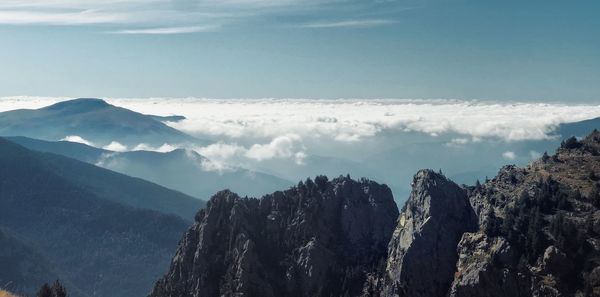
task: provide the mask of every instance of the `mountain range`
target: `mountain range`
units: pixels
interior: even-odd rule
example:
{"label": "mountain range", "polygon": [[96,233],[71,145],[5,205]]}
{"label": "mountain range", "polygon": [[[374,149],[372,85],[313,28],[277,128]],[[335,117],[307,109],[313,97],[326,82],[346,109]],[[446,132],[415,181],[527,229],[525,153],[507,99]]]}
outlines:
{"label": "mountain range", "polygon": [[[208,296],[359,296],[363,297],[442,296],[600,296],[600,132],[585,133],[600,126],[600,119],[558,125],[546,139],[514,142],[499,141],[451,142],[460,135],[433,137],[412,133],[410,142],[399,145],[368,145],[370,153],[355,159],[345,151],[335,156],[307,155],[301,164],[290,164],[293,160],[268,159],[251,167],[217,171],[205,168],[212,161],[191,149],[204,141],[176,130],[163,123],[186,120],[180,116],[145,115],[108,104],[100,99],[75,99],[35,110],[22,110],[0,113],[0,164],[0,288],[22,295],[33,295],[40,285],[60,278],[73,297],[110,296],[192,297]],[[137,150],[115,151],[101,148],[115,140],[130,147],[140,144],[161,145],[167,141],[184,145],[181,149],[163,152]],[[87,139],[92,145],[60,140],[74,135]],[[506,161],[524,165],[502,166]],[[212,197],[207,203],[196,198]],[[303,180],[294,185],[288,180]],[[425,166],[436,170],[418,170]]]}
{"label": "mountain range", "polygon": [[[363,150],[344,148],[329,152],[318,152],[308,151],[300,165],[293,160],[276,158],[253,163],[236,164],[227,170],[218,171],[206,165],[213,161],[190,151],[186,155],[181,151],[168,155],[128,152],[120,153],[65,143],[50,144],[21,139],[12,139],[30,148],[60,154],[120,172],[149,180],[195,197],[205,199],[217,191],[228,188],[241,195],[260,196],[292,184],[291,182],[320,174],[333,176],[350,174],[355,177],[365,177],[385,183],[391,188],[398,203],[404,203],[410,192],[409,183],[414,172],[424,167],[439,169],[458,183],[472,184],[492,176],[507,162],[517,165],[524,165],[546,152],[552,153],[561,140],[572,135],[583,136],[600,124],[600,118],[578,122],[561,124],[553,128],[546,139],[511,141],[493,139],[473,140],[470,136],[453,133],[437,136],[416,132],[386,135],[387,142],[365,142]],[[97,148],[105,147],[115,141],[131,150],[135,148],[144,149],[161,146],[166,143],[178,148],[193,148],[203,146],[210,142],[174,129],[165,123],[185,120],[184,116],[168,116],[146,115],[112,105],[100,99],[81,98],[65,101],[36,110],[17,110],[0,113],[0,136],[21,136],[53,142],[72,136],[79,136]],[[182,169],[160,170],[152,162],[161,163],[167,168],[175,168],[183,164]]]}
{"label": "mountain range", "polygon": [[[230,189],[243,195],[258,196],[283,188],[291,186],[292,182],[272,175],[240,168],[221,171],[208,170],[204,168],[205,164],[210,161],[191,149],[178,149],[168,152],[138,151],[116,152],[89,146],[84,144],[66,141],[46,141],[22,137],[7,137],[12,141],[33,150],[58,154],[92,164],[121,173],[151,181],[166,187],[183,192],[194,197],[208,198],[219,190]],[[198,207],[187,207],[187,211],[193,211]]]}

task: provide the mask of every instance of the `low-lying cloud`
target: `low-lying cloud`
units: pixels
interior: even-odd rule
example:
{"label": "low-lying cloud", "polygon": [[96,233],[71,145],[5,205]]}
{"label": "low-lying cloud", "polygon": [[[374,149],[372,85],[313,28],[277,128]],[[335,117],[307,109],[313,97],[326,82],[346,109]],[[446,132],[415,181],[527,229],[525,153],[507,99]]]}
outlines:
{"label": "low-lying cloud", "polygon": [[112,141],[111,143],[103,147],[104,149],[117,152],[123,152],[128,150],[128,147],[116,141]]}
{"label": "low-lying cloud", "polygon": [[[246,138],[274,139],[284,135],[295,135],[302,139],[312,138],[333,140],[340,142],[358,142],[385,132],[420,132],[436,136],[448,133],[457,133],[465,136],[453,140],[458,144],[489,138],[511,141],[547,139],[558,124],[600,117],[600,105],[589,104],[507,103],[497,103],[482,101],[391,99],[383,100],[366,100],[344,99],[333,100],[305,99],[226,99],[168,98],[123,99],[106,99],[110,103],[147,114],[168,115],[184,115],[187,119],[168,125],[199,137],[227,138],[231,140]],[[69,98],[45,98],[11,97],[0,99],[0,111],[22,108],[37,108]]]}
{"label": "low-lying cloud", "polygon": [[[336,100],[290,99],[234,99],[162,98],[130,99],[108,98],[109,103],[146,114],[167,115],[183,115],[187,119],[177,122],[166,122],[170,126],[201,138],[211,140],[213,144],[184,148],[193,149],[207,158],[202,165],[206,170],[224,171],[240,166],[257,167],[257,163],[272,160],[285,160],[302,166],[309,155],[334,155],[352,148],[354,156],[373,154],[366,146],[374,143],[389,144],[408,132],[419,132],[433,137],[450,136],[443,139],[448,146],[458,148],[487,140],[511,142],[515,141],[548,139],[558,124],[600,117],[600,105],[553,104],[524,102],[520,103],[504,103],[480,101],[448,100],[417,100],[403,99],[369,100],[341,99]],[[13,97],[0,99],[0,111],[22,108],[38,108],[69,98],[44,98]],[[103,148],[113,151],[142,150],[168,152],[180,147],[176,144],[166,144],[156,147],[145,144],[127,147],[116,140]],[[538,152],[523,153],[521,157],[512,151],[507,151],[501,157],[508,160],[539,156]],[[90,141],[74,134],[62,139],[92,145]],[[403,139],[392,145],[403,144]],[[370,141],[376,138],[381,142]]]}
{"label": "low-lying cloud", "polygon": [[215,170],[219,171],[232,170],[241,165],[246,165],[250,162],[260,162],[265,160],[280,159],[291,159],[298,165],[302,165],[307,156],[304,145],[302,143],[301,139],[298,135],[288,134],[273,139],[267,143],[260,143],[254,144],[248,147],[234,143],[228,143],[220,142],[201,147],[194,148],[197,152],[207,158],[202,164],[204,169],[210,171]]}
{"label": "low-lying cloud", "polygon": [[187,119],[177,123],[169,123],[174,127],[195,135],[235,138],[273,138],[291,133],[301,137],[326,138],[341,142],[357,142],[384,132],[420,132],[436,136],[448,133],[457,133],[471,139],[492,138],[510,141],[546,139],[558,124],[600,117],[600,105],[580,105],[533,103],[493,103],[482,101],[442,100],[411,100],[399,99],[377,100],[366,100],[252,99],[157,99],[109,99],[111,103],[146,113],[167,115],[172,114],[185,115]]}
{"label": "low-lying cloud", "polygon": [[173,145],[168,143],[165,143],[160,146],[152,146],[148,144],[142,143],[137,145],[131,150],[134,151],[148,151],[161,152],[165,153],[166,152],[170,152],[179,148],[177,145]]}
{"label": "low-lying cloud", "polygon": [[59,140],[61,141],[65,141],[79,143],[84,144],[89,146],[93,146],[95,145],[91,142],[79,136],[75,135],[69,135]]}

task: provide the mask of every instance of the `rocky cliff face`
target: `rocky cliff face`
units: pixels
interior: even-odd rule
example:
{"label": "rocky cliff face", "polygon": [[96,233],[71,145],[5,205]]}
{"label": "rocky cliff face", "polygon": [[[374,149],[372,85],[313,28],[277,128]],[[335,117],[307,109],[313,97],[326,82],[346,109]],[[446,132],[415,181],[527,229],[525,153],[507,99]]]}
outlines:
{"label": "rocky cliff face", "polygon": [[430,170],[422,170],[415,175],[413,182],[413,190],[400,215],[399,221],[389,246],[389,252],[383,276],[370,285],[377,287],[366,289],[372,295],[395,296],[443,296],[449,287],[455,270],[455,265],[457,258],[456,246],[464,232],[476,230],[476,219],[468,200],[465,190],[443,176]]}
{"label": "rocky cliff face", "polygon": [[[600,134],[596,131],[583,140],[567,139],[553,156],[546,155],[525,168],[505,166],[495,178],[473,187],[459,187],[429,171],[420,172],[416,175],[412,194],[401,214],[400,220],[389,246],[387,266],[367,283],[364,296],[449,296],[453,297],[514,296],[600,296],[600,194]],[[439,212],[434,211],[435,204],[440,208]]]}
{"label": "rocky cliff face", "polygon": [[321,176],[283,192],[276,192],[260,199],[242,198],[228,191],[220,192],[213,197],[206,208],[198,213],[195,223],[183,237],[168,274],[157,283],[151,296],[264,296],[359,296],[368,273],[375,271],[377,264],[385,260],[388,244],[398,217],[398,211],[389,188],[367,180],[356,181],[342,177],[330,181]]}
{"label": "rocky cliff face", "polygon": [[524,168],[505,166],[495,178],[474,186],[459,186],[438,173],[424,169],[416,174],[411,195],[398,217],[387,188],[368,181],[357,182],[343,178],[328,182],[322,177],[285,192],[279,192],[257,199],[240,198],[229,192],[221,192],[213,198],[208,208],[198,214],[196,223],[184,237],[168,274],[157,284],[152,296],[365,296],[406,297],[561,296],[600,296],[600,132],[595,131],[583,140],[567,139],[553,156],[546,155]]}
{"label": "rocky cliff face", "polygon": [[480,186],[469,188],[471,204],[478,215],[480,228],[478,232],[465,234],[458,245],[459,259],[449,296],[600,296],[600,194],[600,133],[595,131],[580,142],[573,138],[566,140],[553,156],[545,156],[524,168],[505,166],[496,178]]}

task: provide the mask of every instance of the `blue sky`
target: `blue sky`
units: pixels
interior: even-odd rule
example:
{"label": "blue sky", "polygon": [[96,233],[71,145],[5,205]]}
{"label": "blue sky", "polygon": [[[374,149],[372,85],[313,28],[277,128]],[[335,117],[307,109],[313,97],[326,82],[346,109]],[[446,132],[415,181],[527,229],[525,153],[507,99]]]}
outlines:
{"label": "blue sky", "polygon": [[227,98],[444,98],[581,102],[599,102],[600,95],[600,1],[511,1],[425,0],[419,1],[369,0],[278,0],[1,0],[0,5],[0,96],[23,95],[117,97],[180,97],[185,96]]}

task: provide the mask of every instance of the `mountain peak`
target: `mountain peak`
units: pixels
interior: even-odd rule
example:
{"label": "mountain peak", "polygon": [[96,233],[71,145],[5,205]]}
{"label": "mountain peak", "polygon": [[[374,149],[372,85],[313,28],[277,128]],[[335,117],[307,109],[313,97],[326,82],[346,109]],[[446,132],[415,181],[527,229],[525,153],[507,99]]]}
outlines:
{"label": "mountain peak", "polygon": [[51,110],[66,110],[78,112],[85,112],[113,106],[108,103],[102,99],[94,98],[79,98],[71,100],[63,101],[49,106],[42,109]]}
{"label": "mountain peak", "polygon": [[[157,283],[151,296],[257,296],[356,296],[360,294],[367,272],[375,270],[372,264],[382,262],[399,212],[388,187],[365,180],[355,181],[345,178],[329,180],[321,176],[312,181],[308,179],[296,187],[257,198],[242,198],[230,191],[222,191],[213,196],[205,208],[197,214],[195,223],[186,233],[172,262],[171,270]],[[324,282],[326,277],[346,281],[342,282]]]}

